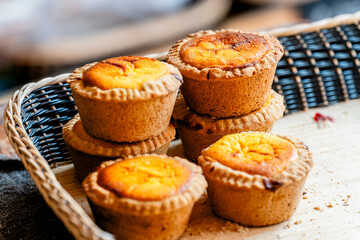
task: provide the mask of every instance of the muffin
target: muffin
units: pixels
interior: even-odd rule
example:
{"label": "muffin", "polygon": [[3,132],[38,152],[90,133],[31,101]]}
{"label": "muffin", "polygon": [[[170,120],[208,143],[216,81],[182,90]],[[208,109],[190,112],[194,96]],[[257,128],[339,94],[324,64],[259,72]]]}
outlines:
{"label": "muffin", "polygon": [[232,118],[215,118],[208,115],[201,115],[196,113],[188,108],[182,96],[179,95],[174,108],[173,116],[176,122],[176,126],[180,136],[184,150],[185,155],[193,161],[196,162],[203,149],[209,146],[225,135],[242,132],[251,131],[271,132],[273,124],[282,117],[285,109],[282,96],[271,90],[271,95],[261,108],[246,115]]}
{"label": "muffin", "polygon": [[266,133],[252,132],[247,132],[225,136],[203,151],[198,160],[209,186],[207,191],[213,211],[222,218],[248,226],[264,226],[279,223],[289,218],[296,210],[307,176],[313,165],[312,155],[306,145],[296,138],[285,136],[279,136]]}
{"label": "muffin", "polygon": [[283,54],[283,48],[277,39],[267,34],[248,33],[235,30],[224,30],[214,31],[208,30],[191,34],[186,38],[177,42],[170,50],[167,56],[166,61],[179,69],[185,81],[181,87],[182,92],[187,103],[192,110],[200,114],[206,114],[216,117],[232,117],[247,114],[260,108],[264,105],[270,95],[270,91],[277,64]]}
{"label": "muffin", "polygon": [[94,137],[117,142],[133,142],[140,141],[151,138],[160,134],[166,130],[168,126],[178,90],[182,81],[181,75],[177,69],[170,65],[151,58],[131,56],[132,57],[120,57],[107,59],[97,63],[89,64],[75,70],[69,77],[67,81],[70,85],[72,93],[78,109],[84,128],[88,134]]}
{"label": "muffin", "polygon": [[194,164],[184,159],[176,157],[172,158],[164,155],[145,155],[143,156],[133,157],[123,160],[109,161],[105,162],[94,172],[89,175],[84,181],[82,185],[87,196],[96,222],[101,228],[114,234],[117,239],[178,239],[186,229],[195,200],[196,202],[204,192],[207,184],[200,168]]}
{"label": "muffin", "polygon": [[166,154],[170,143],[175,138],[175,126],[169,125],[167,129],[159,135],[143,141],[131,143],[123,143],[113,142],[95,138],[91,136],[85,131],[79,116],[78,114],[63,127],[63,137],[75,168],[77,178],[81,181],[92,171],[104,161],[111,160],[118,158],[124,158],[131,155],[149,154],[151,153],[162,154]]}

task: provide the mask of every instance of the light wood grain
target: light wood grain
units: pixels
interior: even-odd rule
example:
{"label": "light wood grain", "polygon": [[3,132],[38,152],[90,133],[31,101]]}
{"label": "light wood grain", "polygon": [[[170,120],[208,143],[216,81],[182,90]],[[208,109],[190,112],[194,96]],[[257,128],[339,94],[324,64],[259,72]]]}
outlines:
{"label": "light wood grain", "polygon": [[[305,189],[306,193],[301,201],[295,214],[288,220],[280,224],[268,227],[256,228],[249,228],[220,219],[213,214],[206,197],[199,200],[196,204],[187,230],[181,239],[359,239],[360,233],[360,108],[360,99],[324,108],[313,109],[306,112],[300,112],[286,116],[277,122],[273,131],[274,133],[297,136],[307,144],[313,153],[315,165],[309,175]],[[90,215],[92,215],[87,202],[79,183],[75,178],[72,165],[66,165],[53,170],[61,184],[85,210]],[[337,120],[330,126],[322,129],[312,120],[316,111],[333,117]],[[184,156],[181,144],[179,140],[172,142],[169,154]]]}

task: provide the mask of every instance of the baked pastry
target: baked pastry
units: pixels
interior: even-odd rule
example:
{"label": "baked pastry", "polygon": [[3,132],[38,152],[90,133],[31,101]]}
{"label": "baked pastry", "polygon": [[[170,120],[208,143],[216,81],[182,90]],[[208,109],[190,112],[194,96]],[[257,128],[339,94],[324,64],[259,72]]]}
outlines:
{"label": "baked pastry", "polygon": [[141,141],[158,135],[165,131],[168,126],[178,90],[183,78],[175,67],[152,58],[138,57],[132,56],[130,57],[120,57],[107,59],[97,63],[89,64],[75,70],[69,77],[67,81],[70,85],[83,125],[87,133],[97,138],[120,142],[130,142]]}
{"label": "baked pastry", "polygon": [[221,217],[248,226],[264,226],[279,223],[289,218],[294,212],[298,204],[306,178],[313,165],[312,156],[307,146],[296,138],[256,132],[247,132],[225,136],[203,151],[198,160],[208,183],[208,195],[214,212]]}
{"label": "baked pastry", "polygon": [[216,117],[231,117],[243,115],[258,109],[264,105],[270,94],[271,87],[277,64],[283,54],[283,48],[277,39],[267,34],[248,33],[235,30],[224,30],[214,31],[208,30],[191,34],[186,38],[177,42],[170,50],[167,56],[166,61],[179,69],[184,78],[184,82],[181,88],[183,94],[186,101],[192,110],[202,114],[207,114]]}
{"label": "baked pastry", "polygon": [[131,155],[149,154],[151,153],[162,154],[166,154],[170,143],[175,138],[175,126],[169,125],[167,129],[159,135],[146,140],[132,143],[121,143],[108,141],[94,138],[86,133],[83,127],[82,122],[78,114],[63,127],[63,137],[70,155],[73,162],[77,177],[81,181],[92,171],[103,162],[108,160],[112,160],[116,158],[124,158]]}
{"label": "baked pastry", "polygon": [[116,238],[127,239],[178,239],[186,229],[195,200],[196,202],[204,192],[207,184],[200,168],[194,164],[184,159],[176,157],[172,158],[164,155],[143,155],[145,156],[132,157],[124,160],[120,160],[104,162],[97,170],[89,175],[84,181],[82,185],[87,196],[96,222],[101,228],[114,234]]}
{"label": "baked pastry", "polygon": [[261,108],[246,115],[232,118],[215,118],[208,115],[201,115],[196,113],[188,108],[182,96],[179,95],[174,108],[173,116],[176,122],[177,129],[180,135],[185,155],[193,161],[196,162],[203,149],[209,146],[225,135],[242,132],[249,131],[271,132],[274,123],[283,116],[285,108],[282,96],[271,90],[271,94],[266,103]]}

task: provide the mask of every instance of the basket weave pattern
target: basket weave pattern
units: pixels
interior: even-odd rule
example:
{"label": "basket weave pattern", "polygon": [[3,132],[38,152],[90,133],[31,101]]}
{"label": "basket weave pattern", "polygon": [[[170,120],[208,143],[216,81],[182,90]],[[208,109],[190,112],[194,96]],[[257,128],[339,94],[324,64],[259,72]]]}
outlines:
{"label": "basket weave pattern", "polygon": [[[68,85],[64,82],[69,74],[63,74],[53,78],[47,78],[35,83],[28,84],[16,92],[10,100],[4,114],[5,129],[9,140],[48,204],[63,222],[76,239],[115,239],[112,235],[100,229],[84,211],[81,207],[62,187],[51,170],[50,166],[55,167],[62,162],[70,161],[61,133],[62,126],[76,114],[77,110]],[[277,35],[285,48],[284,57],[280,60],[274,81],[273,88],[284,96],[288,113],[315,107],[320,107],[360,97],[359,61],[360,53],[360,13],[323,21],[309,25],[302,25],[291,28],[272,31],[273,34]],[[164,59],[164,54],[152,56],[160,59]]]}
{"label": "basket weave pattern", "polygon": [[360,62],[358,58],[360,57],[360,25],[358,24],[349,24],[307,33],[301,33],[291,36],[279,38],[285,48],[284,56],[279,63],[274,81],[273,88],[284,96],[288,113],[315,107],[320,107],[351,99],[359,98],[360,94],[360,85],[359,72]]}

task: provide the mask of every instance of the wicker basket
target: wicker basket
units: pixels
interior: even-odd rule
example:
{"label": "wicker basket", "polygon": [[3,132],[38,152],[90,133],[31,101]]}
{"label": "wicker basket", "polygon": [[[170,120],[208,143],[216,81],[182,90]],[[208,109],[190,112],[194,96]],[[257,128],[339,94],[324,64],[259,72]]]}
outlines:
{"label": "wicker basket", "polygon": [[[16,92],[10,100],[4,114],[5,130],[12,145],[36,184],[47,203],[61,220],[76,239],[115,239],[112,235],[100,229],[86,213],[82,208],[60,184],[51,169],[61,164],[67,163],[71,160],[66,149],[61,133],[62,126],[76,114],[77,110],[68,85],[65,81],[69,74],[63,74],[58,76],[44,79],[38,82],[28,84]],[[273,88],[284,96],[288,114],[290,113],[310,108],[327,106],[339,102],[360,97],[359,61],[360,53],[360,12],[352,15],[345,15],[307,25],[300,25],[287,29],[280,29],[270,32],[278,36],[285,48],[284,57],[279,61]],[[166,53],[151,55],[159,59],[163,59]]]}

